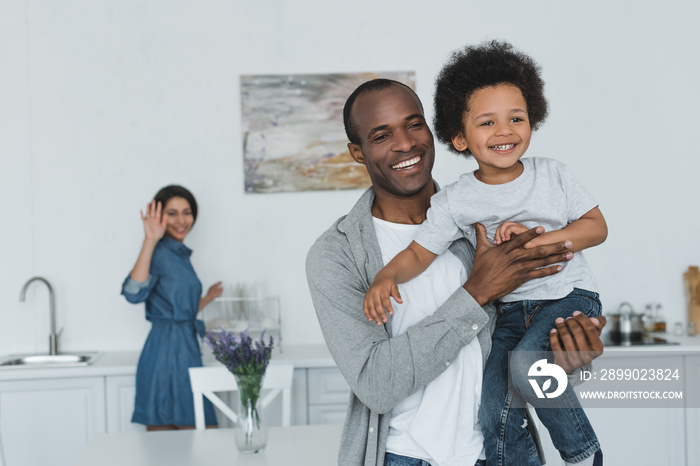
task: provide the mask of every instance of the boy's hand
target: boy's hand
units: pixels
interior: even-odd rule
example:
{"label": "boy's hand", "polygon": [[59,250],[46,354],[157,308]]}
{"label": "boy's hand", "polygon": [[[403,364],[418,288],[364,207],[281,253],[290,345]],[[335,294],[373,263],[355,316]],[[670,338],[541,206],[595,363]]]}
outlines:
{"label": "boy's hand", "polygon": [[528,231],[528,228],[521,224],[514,222],[506,221],[499,226],[495,234],[494,239],[494,243],[498,245],[508,241],[514,236]]}
{"label": "boy's hand", "polygon": [[392,279],[386,278],[384,279],[376,279],[369,288],[365,295],[363,306],[364,313],[370,322],[374,321],[378,325],[382,325],[382,322],[386,323],[388,319],[385,312],[385,307],[389,314],[393,314],[393,309],[391,305],[390,297],[392,297],[399,303],[403,303],[396,282]]}

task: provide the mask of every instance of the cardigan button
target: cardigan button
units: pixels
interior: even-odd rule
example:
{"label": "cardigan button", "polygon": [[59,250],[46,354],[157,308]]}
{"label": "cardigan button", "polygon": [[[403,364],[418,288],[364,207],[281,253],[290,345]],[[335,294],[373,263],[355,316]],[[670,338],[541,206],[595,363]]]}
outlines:
{"label": "cardigan button", "polygon": [[478,325],[477,324],[473,324],[472,327],[473,331],[474,330],[478,329]]}
{"label": "cardigan button", "polygon": [[374,427],[370,427],[369,430],[370,433],[374,433],[374,429],[375,431]]}

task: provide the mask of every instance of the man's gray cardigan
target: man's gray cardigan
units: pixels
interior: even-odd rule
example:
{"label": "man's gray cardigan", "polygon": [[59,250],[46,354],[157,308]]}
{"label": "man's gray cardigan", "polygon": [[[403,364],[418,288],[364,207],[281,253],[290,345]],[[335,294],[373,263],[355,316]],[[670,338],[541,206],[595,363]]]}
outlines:
{"label": "man's gray cardigan", "polygon": [[[339,465],[355,465],[374,466],[383,465],[391,411],[396,404],[433,380],[449,366],[462,348],[476,337],[481,345],[484,365],[491,348],[491,335],[495,322],[495,308],[491,305],[482,308],[462,287],[458,288],[447,301],[431,315],[410,328],[402,335],[392,337],[390,323],[380,326],[368,321],[363,312],[364,295],[376,274],[383,266],[380,249],[374,229],[371,211],[375,191],[369,187],[346,217],[341,218],[314,243],[307,256],[306,271],[311,295],[326,343],[339,368],[352,389],[339,452]],[[474,259],[474,250],[465,239],[454,243],[449,249],[463,262],[468,274]]]}

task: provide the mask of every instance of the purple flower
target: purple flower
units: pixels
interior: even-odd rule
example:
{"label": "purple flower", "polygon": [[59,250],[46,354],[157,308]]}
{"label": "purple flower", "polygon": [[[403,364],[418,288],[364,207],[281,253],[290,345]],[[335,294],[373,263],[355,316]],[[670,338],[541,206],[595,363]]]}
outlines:
{"label": "purple flower", "polygon": [[270,360],[273,346],[273,339],[270,335],[268,345],[264,340],[265,331],[263,331],[260,340],[253,341],[247,329],[239,334],[237,339],[234,332],[225,330],[221,328],[219,332],[210,332],[202,339],[212,350],[213,354],[217,360],[227,367],[229,371],[238,376],[264,375]]}

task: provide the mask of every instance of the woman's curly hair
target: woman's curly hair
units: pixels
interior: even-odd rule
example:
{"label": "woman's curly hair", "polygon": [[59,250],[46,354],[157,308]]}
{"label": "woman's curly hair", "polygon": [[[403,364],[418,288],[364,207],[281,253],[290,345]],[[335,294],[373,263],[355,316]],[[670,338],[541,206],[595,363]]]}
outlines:
{"label": "woman's curly hair", "polygon": [[532,130],[536,130],[545,119],[548,112],[548,105],[544,93],[544,83],[540,75],[540,67],[528,56],[516,50],[507,42],[492,41],[473,46],[469,46],[454,52],[448,62],[443,68],[437,78],[434,100],[434,128],[437,138],[448,146],[451,151],[467,156],[472,155],[468,148],[464,152],[454,149],[451,138],[463,132],[463,116],[468,110],[468,102],[473,93],[480,89],[501,84],[512,84],[520,89],[524,97]]}

